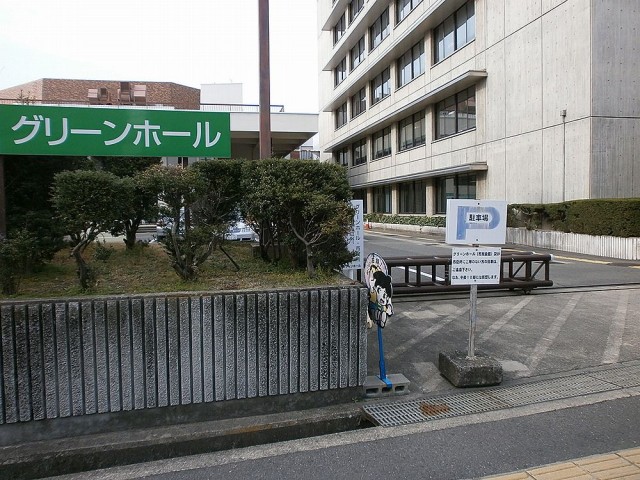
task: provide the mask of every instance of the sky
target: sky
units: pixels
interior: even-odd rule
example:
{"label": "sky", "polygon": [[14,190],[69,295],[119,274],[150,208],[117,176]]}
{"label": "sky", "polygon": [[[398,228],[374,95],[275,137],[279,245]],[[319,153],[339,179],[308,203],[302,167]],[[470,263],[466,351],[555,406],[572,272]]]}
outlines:
{"label": "sky", "polygon": [[[81,0],[1,0],[0,5],[0,89],[43,78],[55,78],[133,81],[167,81],[198,88],[208,83],[243,83],[243,103],[259,104],[259,79],[258,0],[111,0],[107,1]],[[285,111],[292,113],[318,113],[317,0],[269,0],[270,38],[271,105],[285,105]]]}

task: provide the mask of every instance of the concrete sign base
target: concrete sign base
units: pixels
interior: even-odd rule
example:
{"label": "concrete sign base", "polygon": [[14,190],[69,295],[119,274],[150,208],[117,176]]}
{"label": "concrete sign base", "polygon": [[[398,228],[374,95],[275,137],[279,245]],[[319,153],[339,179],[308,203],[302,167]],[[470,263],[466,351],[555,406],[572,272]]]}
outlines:
{"label": "concrete sign base", "polygon": [[378,376],[367,376],[364,384],[365,396],[370,398],[375,397],[382,397],[392,395],[399,395],[406,394],[410,391],[408,389],[410,382],[403,374],[390,374],[385,377],[390,382],[390,386]]}
{"label": "concrete sign base", "polygon": [[503,371],[501,364],[496,360],[481,352],[476,351],[474,357],[468,358],[466,352],[455,351],[453,352],[440,352],[438,366],[440,373],[456,387],[472,387],[496,385],[502,383]]}

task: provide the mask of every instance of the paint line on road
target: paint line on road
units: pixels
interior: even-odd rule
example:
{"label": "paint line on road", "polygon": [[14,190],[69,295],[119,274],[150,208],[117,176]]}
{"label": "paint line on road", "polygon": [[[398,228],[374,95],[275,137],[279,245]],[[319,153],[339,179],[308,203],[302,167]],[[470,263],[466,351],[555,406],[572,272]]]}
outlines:
{"label": "paint line on road", "polygon": [[452,322],[458,319],[469,312],[471,306],[467,305],[457,309],[457,311],[447,316],[443,321],[439,322],[424,330],[423,332],[404,342],[395,348],[391,353],[387,354],[387,358],[396,358],[412,348],[416,345],[421,343],[425,339]]}
{"label": "paint line on road", "polygon": [[595,260],[589,259],[579,258],[554,255],[554,258],[559,259],[587,263],[604,265],[608,265],[612,262],[606,261]]}
{"label": "paint line on road", "polygon": [[531,371],[534,372],[541,360],[544,358],[547,351],[555,341],[562,327],[584,294],[580,293],[572,297],[551,325],[545,332],[531,354],[526,364]]}
{"label": "paint line on road", "polygon": [[620,296],[614,318],[610,326],[608,339],[602,359],[602,364],[617,363],[619,359],[625,327],[629,300],[629,290],[623,292]]}
{"label": "paint line on road", "polygon": [[[420,272],[421,276],[423,276],[433,280],[433,276],[424,272]],[[409,272],[414,274],[418,273],[416,269],[409,268]],[[436,280],[444,282],[445,280],[446,279],[436,276]],[[402,266],[401,266],[399,267],[395,267],[393,268],[398,268],[404,270],[407,268]]]}
{"label": "paint line on road", "polygon": [[495,322],[480,335],[479,340],[484,341],[488,340],[499,330],[519,313],[534,297],[527,296],[516,305],[513,307],[498,320]]}

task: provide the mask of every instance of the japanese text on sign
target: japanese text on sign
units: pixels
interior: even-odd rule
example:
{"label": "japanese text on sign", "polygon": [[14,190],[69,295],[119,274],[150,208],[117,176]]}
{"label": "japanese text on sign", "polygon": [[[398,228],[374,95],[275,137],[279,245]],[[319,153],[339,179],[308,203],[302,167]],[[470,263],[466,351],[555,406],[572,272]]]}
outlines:
{"label": "japanese text on sign", "polygon": [[452,260],[450,276],[452,286],[453,285],[494,284],[500,283],[501,263],[501,248],[488,248],[474,247],[472,248],[452,248]]}
{"label": "japanese text on sign", "polygon": [[225,158],[230,156],[230,113],[218,112],[132,109],[65,107],[22,105],[0,105],[0,154],[104,156],[201,156]]}
{"label": "japanese text on sign", "polygon": [[352,200],[351,204],[355,211],[353,219],[353,225],[351,230],[347,237],[347,247],[349,251],[355,253],[356,255],[352,261],[343,268],[349,270],[363,269],[364,237],[363,212],[363,200]]}

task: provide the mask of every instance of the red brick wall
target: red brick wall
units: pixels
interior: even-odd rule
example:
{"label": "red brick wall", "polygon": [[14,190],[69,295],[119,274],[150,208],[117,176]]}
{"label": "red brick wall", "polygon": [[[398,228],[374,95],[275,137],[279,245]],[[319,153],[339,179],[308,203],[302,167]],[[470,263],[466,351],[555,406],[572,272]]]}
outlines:
{"label": "red brick wall", "polygon": [[[22,89],[24,96],[28,92],[38,100],[69,102],[88,103],[88,89],[108,88],[113,104],[117,103],[120,81],[106,80],[43,79],[36,81],[2,90],[0,92],[0,99],[17,99]],[[146,105],[161,105],[172,106],[178,109],[186,109],[199,110],[200,102],[200,90],[198,89],[170,82],[129,81],[131,86],[135,84],[143,84],[147,86],[146,95]]]}
{"label": "red brick wall", "polygon": [[40,99],[42,98],[43,79],[34,81],[1,90],[0,91],[0,99],[17,100],[21,94],[25,97],[27,96],[31,98]]}

